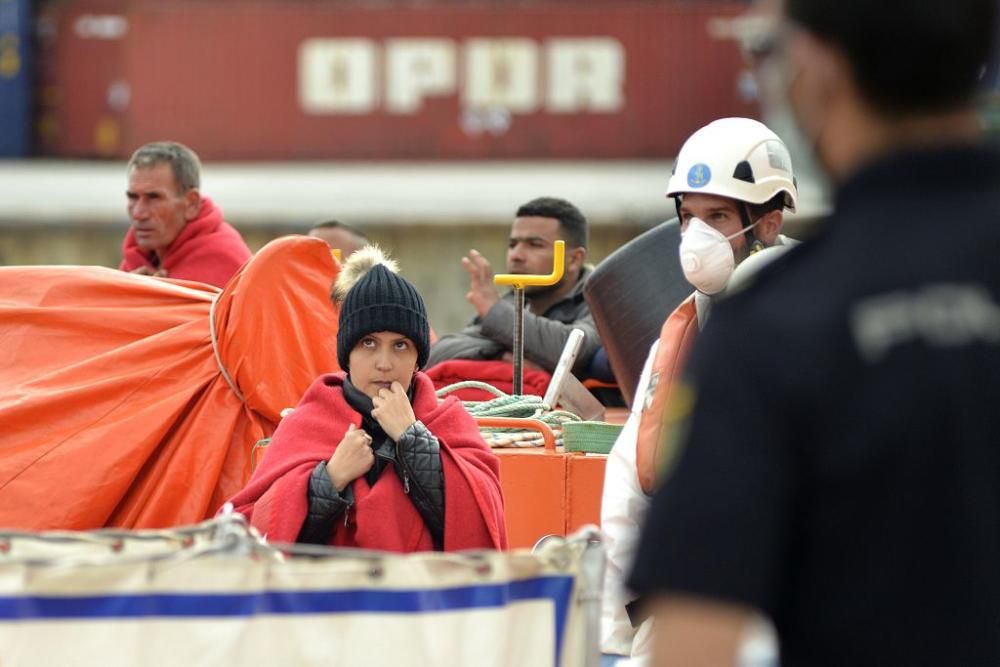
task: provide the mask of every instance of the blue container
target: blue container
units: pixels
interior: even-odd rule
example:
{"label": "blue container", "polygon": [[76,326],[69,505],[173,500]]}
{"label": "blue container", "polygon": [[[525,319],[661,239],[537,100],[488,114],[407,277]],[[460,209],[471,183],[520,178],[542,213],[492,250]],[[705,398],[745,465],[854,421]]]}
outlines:
{"label": "blue container", "polygon": [[22,157],[27,155],[30,149],[31,73],[30,53],[31,41],[30,0],[0,0],[0,157]]}

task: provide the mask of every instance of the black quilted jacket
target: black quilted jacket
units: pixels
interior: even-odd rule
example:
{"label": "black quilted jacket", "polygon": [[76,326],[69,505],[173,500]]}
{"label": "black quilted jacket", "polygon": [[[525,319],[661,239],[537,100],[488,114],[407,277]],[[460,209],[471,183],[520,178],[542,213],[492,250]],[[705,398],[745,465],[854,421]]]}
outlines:
{"label": "black quilted jacket", "polygon": [[[377,483],[389,463],[402,482],[405,490],[430,531],[436,549],[441,551],[443,544],[444,510],[444,484],[439,441],[419,420],[406,429],[397,442],[392,441],[370,416],[371,400],[345,380],[344,386],[345,400],[362,415],[362,428],[372,436],[375,463],[365,476],[370,485]],[[353,484],[348,486],[342,494],[337,492],[326,470],[326,461],[320,461],[312,472],[307,489],[308,513],[297,540],[301,543],[328,544],[336,520],[353,504]]]}

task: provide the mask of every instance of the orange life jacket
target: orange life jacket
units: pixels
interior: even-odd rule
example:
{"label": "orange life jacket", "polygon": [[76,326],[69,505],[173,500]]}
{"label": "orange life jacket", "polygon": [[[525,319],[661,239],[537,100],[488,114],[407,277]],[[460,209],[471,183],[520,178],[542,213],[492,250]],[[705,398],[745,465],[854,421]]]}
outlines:
{"label": "orange life jacket", "polygon": [[658,349],[651,369],[650,380],[644,396],[636,396],[634,400],[643,400],[643,405],[636,444],[636,467],[641,488],[647,494],[652,494],[656,487],[659,465],[662,455],[662,426],[664,422],[664,414],[698,331],[698,317],[693,293],[686,299],[668,316],[661,329]]}

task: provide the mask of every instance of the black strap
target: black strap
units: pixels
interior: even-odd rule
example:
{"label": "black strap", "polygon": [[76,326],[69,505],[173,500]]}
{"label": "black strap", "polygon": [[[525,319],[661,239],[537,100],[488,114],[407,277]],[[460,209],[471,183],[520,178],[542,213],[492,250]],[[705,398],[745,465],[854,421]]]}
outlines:
{"label": "black strap", "polygon": [[633,628],[638,628],[650,615],[648,608],[646,604],[647,600],[646,596],[641,596],[625,605],[626,612]]}
{"label": "black strap", "polygon": [[747,245],[747,252],[748,254],[754,250],[754,246],[758,241],[754,233],[754,229],[750,226],[753,224],[750,219],[749,210],[749,204],[743,202],[743,206],[739,207],[742,221],[744,234]]}

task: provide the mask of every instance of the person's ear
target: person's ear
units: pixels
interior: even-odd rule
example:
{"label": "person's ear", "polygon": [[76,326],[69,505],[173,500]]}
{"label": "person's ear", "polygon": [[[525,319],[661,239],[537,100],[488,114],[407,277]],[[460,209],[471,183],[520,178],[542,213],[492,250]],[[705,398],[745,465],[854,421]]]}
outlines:
{"label": "person's ear", "polygon": [[783,212],[776,210],[769,212],[760,218],[758,223],[756,237],[767,247],[773,245],[780,233],[783,223]]}
{"label": "person's ear", "polygon": [[586,260],[587,249],[583,247],[575,247],[567,251],[566,255],[565,272],[570,273],[578,272],[582,267]]}
{"label": "person's ear", "polygon": [[807,31],[796,31],[788,53],[797,66],[797,74],[791,83],[790,94],[794,106],[799,109],[799,121],[809,136],[815,139],[821,131],[823,122],[829,112],[852,87],[852,76],[850,63],[840,48]]}
{"label": "person's ear", "polygon": [[199,188],[192,188],[184,194],[185,206],[185,219],[188,221],[195,219],[199,214],[201,206],[201,198]]}

